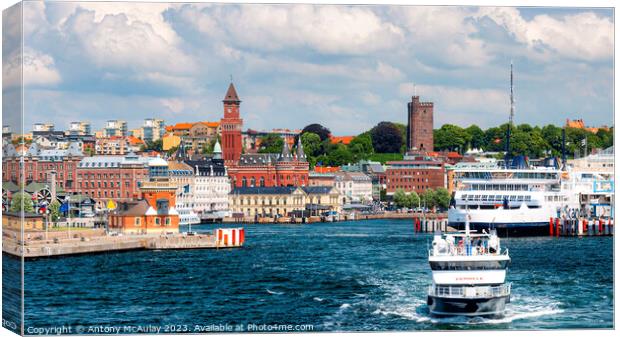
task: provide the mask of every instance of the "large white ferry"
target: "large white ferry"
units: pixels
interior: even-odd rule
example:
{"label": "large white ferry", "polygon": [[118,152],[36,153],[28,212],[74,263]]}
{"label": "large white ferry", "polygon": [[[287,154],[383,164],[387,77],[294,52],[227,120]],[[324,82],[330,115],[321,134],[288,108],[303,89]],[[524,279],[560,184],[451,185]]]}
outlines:
{"label": "large white ferry", "polygon": [[[530,167],[524,158],[517,157],[513,159],[514,165],[510,168],[494,163],[463,163],[454,169],[455,191],[451,206],[448,211],[449,225],[460,229],[464,228],[465,218],[469,214],[471,227],[476,230],[488,229],[494,229],[511,234],[542,234],[547,233],[550,219],[559,217],[569,210],[579,209],[579,201],[577,195],[570,189],[563,188],[563,180],[568,179],[569,173],[560,169],[555,161],[550,161],[547,166]],[[522,161],[519,166],[518,161]]]}
{"label": "large white ferry", "polygon": [[551,218],[560,217],[563,211],[567,214],[570,209],[579,209],[579,202],[574,192],[562,188],[562,181],[568,178],[569,173],[565,171],[566,167],[565,163],[561,166],[556,158],[545,159],[543,165],[531,166],[526,156],[510,157],[510,134],[514,113],[513,75],[511,63],[510,76],[510,114],[506,138],[506,156],[503,162],[494,161],[479,163],[459,163],[454,171],[455,193],[448,212],[449,225],[463,229],[466,215],[469,214],[472,228],[477,230],[494,229],[510,234],[543,234],[548,227]]}
{"label": "large white ferry", "polygon": [[499,238],[495,230],[479,233],[471,233],[467,220],[465,231],[443,235],[439,232],[435,234],[432,247],[429,251],[429,262],[432,272],[432,284],[429,288],[427,302],[431,315],[444,316],[462,315],[469,316],[502,316],[504,312],[506,303],[510,303],[511,284],[506,282],[506,272],[510,259],[507,248],[502,251]]}

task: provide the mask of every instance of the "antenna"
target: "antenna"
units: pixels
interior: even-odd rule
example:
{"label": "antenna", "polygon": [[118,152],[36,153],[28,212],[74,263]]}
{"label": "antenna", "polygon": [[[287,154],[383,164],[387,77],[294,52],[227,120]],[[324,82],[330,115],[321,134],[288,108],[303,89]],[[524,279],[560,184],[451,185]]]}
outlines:
{"label": "antenna", "polygon": [[514,96],[513,81],[513,64],[511,60],[510,71],[510,110],[509,123],[511,124],[513,123],[515,106]]}
{"label": "antenna", "polygon": [[230,81],[232,84],[233,81],[233,77],[231,73],[230,75]]}
{"label": "antenna", "polygon": [[513,80],[513,64],[511,59],[510,70],[510,110],[509,121],[507,129],[506,143],[505,148],[506,153],[505,154],[505,160],[504,158],[506,168],[510,167],[509,166],[510,154],[510,145],[511,129],[513,121],[514,115],[514,103]]}

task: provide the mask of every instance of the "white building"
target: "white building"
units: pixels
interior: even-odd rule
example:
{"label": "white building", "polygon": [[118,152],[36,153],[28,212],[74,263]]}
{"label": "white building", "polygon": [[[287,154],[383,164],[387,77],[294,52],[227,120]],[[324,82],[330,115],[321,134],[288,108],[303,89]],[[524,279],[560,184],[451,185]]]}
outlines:
{"label": "white building", "polygon": [[193,168],[185,163],[170,161],[169,164],[169,170],[170,182],[175,183],[177,187],[176,196],[176,207],[180,220],[180,225],[187,225],[200,223],[200,220],[198,216],[194,211],[196,193],[195,192],[196,185],[195,183],[196,177]]}
{"label": "white building", "polygon": [[364,173],[360,172],[335,172],[335,186],[341,193],[342,197],[346,203],[363,203],[372,201],[372,194],[373,190],[372,183],[372,179]]}
{"label": "white building", "polygon": [[221,147],[218,141],[214,147],[213,156],[195,160],[184,160],[185,163],[193,167],[195,176],[195,197],[194,210],[201,219],[205,220],[222,218],[229,215],[229,203],[228,195],[231,190],[231,185],[223,159],[221,157]]}

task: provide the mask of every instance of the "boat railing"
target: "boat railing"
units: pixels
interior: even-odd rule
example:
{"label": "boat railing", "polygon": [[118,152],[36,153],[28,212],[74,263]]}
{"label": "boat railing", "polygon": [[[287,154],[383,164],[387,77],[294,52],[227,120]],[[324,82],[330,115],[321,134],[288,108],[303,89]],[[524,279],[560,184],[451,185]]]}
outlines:
{"label": "boat railing", "polygon": [[506,296],[510,295],[511,289],[511,282],[497,286],[477,286],[473,287],[459,286],[452,286],[430,285],[429,288],[429,295],[433,296],[453,298],[482,298]]}
{"label": "boat railing", "polygon": [[481,246],[470,245],[470,246],[464,245],[466,246],[452,246],[444,252],[440,252],[436,254],[432,248],[428,250],[429,256],[491,256],[508,255],[508,249],[504,249],[503,251],[493,251],[487,247]]}

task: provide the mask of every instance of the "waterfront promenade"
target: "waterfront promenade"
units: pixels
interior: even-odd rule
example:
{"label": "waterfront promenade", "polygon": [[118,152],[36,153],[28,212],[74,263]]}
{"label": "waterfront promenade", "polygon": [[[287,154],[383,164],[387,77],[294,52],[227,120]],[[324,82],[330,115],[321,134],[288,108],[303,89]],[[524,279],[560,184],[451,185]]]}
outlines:
{"label": "waterfront promenade", "polygon": [[180,234],[148,235],[124,235],[116,236],[106,235],[102,229],[82,229],[68,234],[68,231],[60,233],[56,232],[48,233],[48,239],[41,238],[44,233],[28,233],[22,245],[16,232],[11,233],[5,230],[2,247],[3,252],[16,256],[22,256],[30,258],[84,254],[117,251],[140,250],[189,249],[203,249],[234,248],[243,246],[243,240],[222,240],[214,234],[204,233],[193,235]]}

